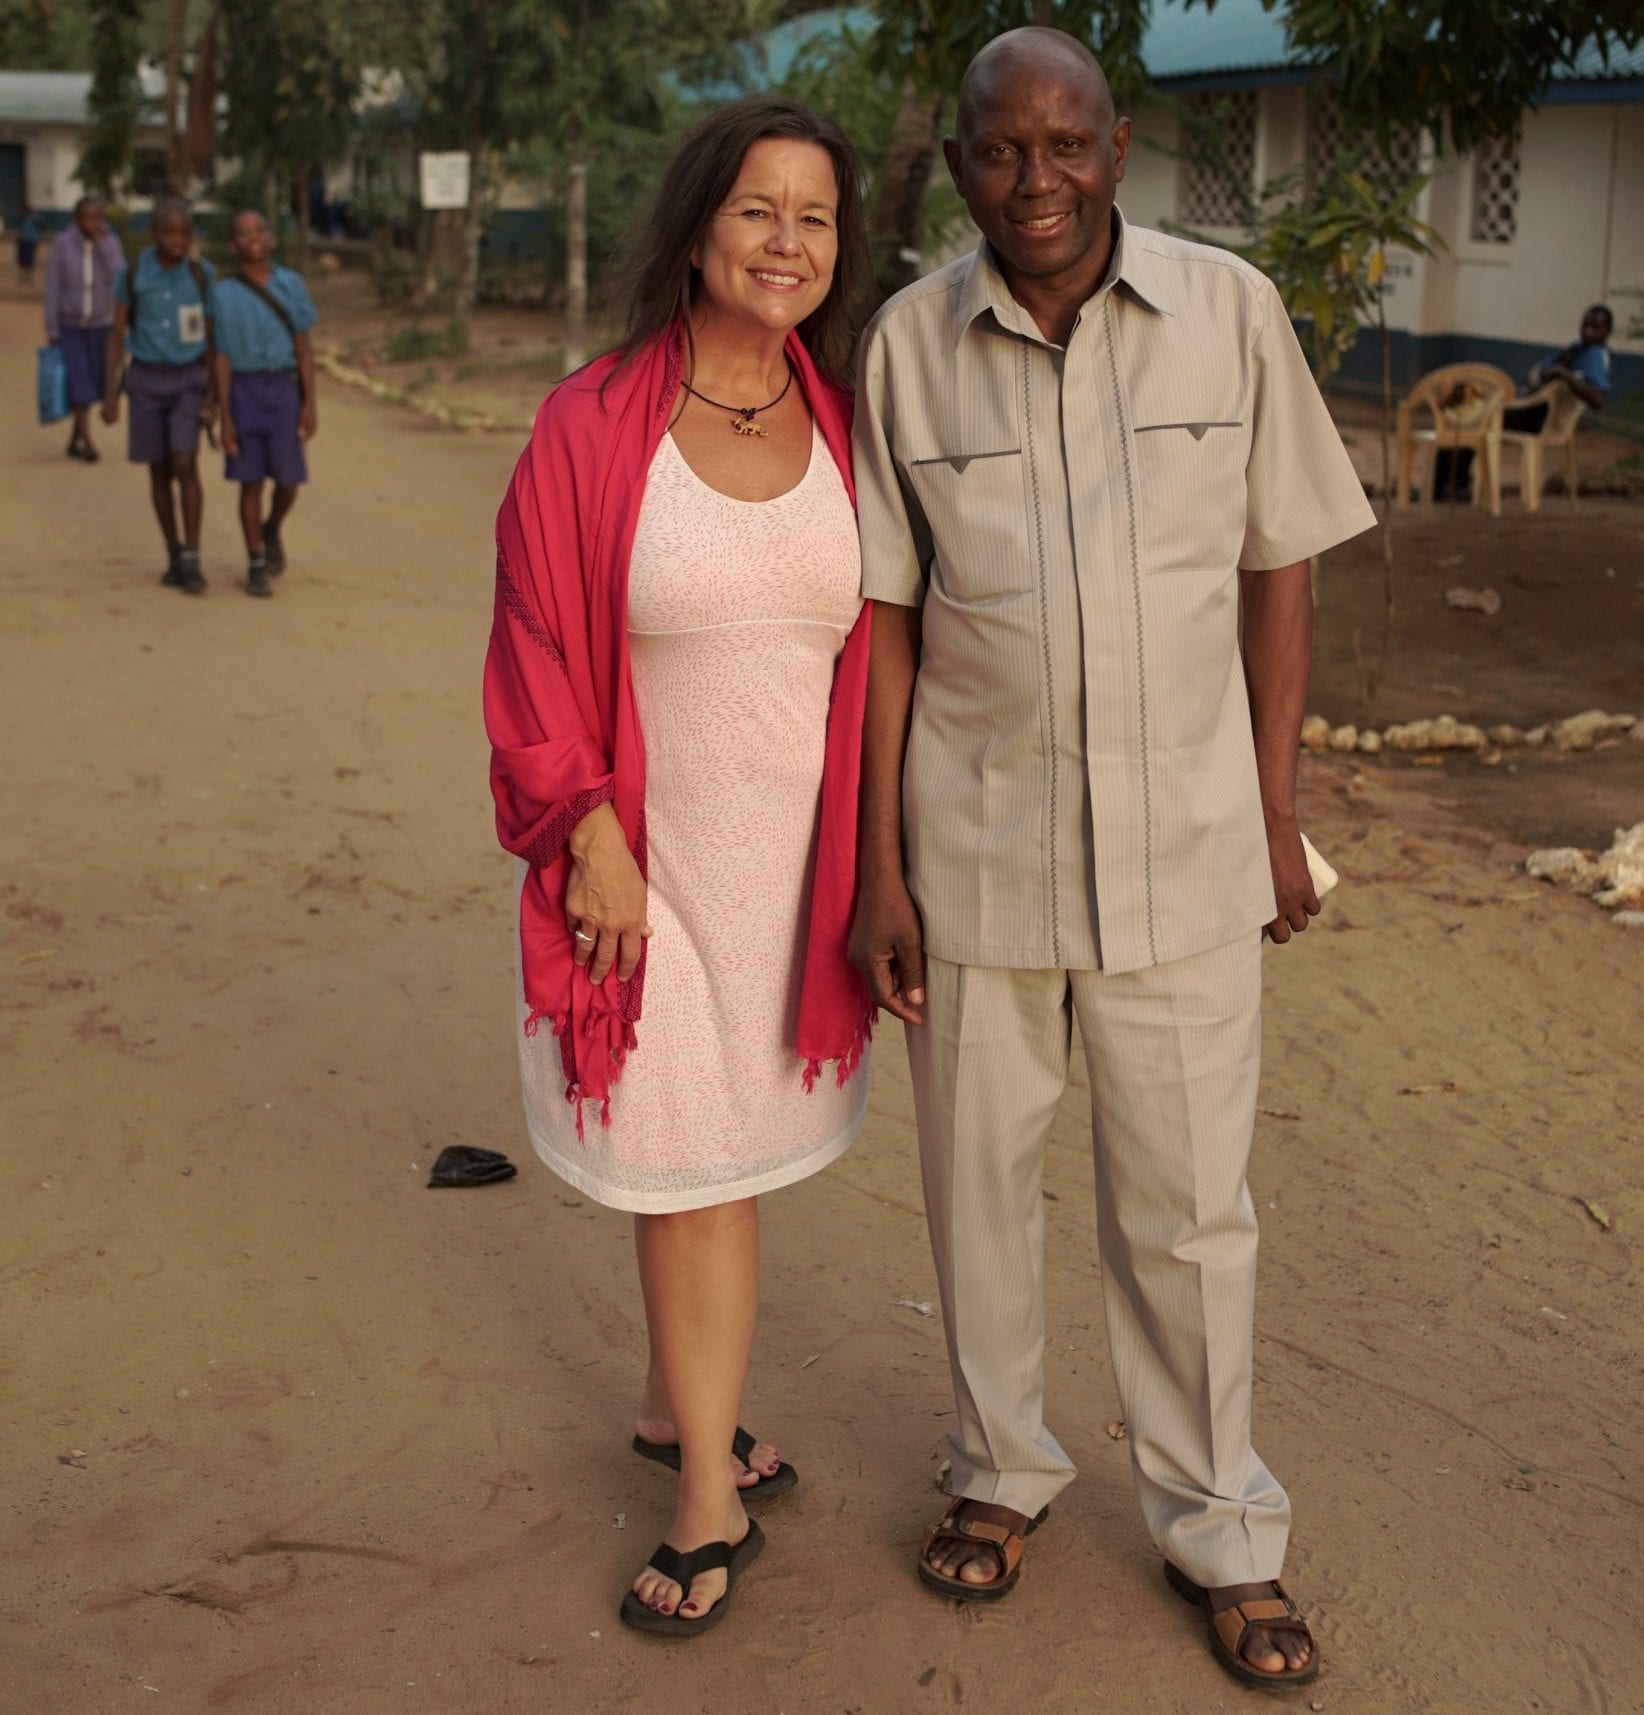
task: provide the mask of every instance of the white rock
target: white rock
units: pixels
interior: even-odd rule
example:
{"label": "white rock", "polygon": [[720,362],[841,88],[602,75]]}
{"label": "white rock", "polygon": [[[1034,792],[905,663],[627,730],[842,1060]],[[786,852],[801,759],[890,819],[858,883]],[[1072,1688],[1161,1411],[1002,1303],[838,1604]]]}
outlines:
{"label": "white rock", "polygon": [[1487,735],[1491,743],[1506,748],[1521,746],[1525,740],[1523,729],[1509,723],[1501,723],[1487,728]]}
{"label": "white rock", "polygon": [[1618,925],[1629,928],[1644,928],[1644,910],[1623,910],[1616,913],[1612,921]]}
{"label": "white rock", "polygon": [[1350,723],[1334,728],[1330,736],[1329,747],[1333,752],[1346,753],[1355,750],[1359,735],[1356,725]]}
{"label": "white rock", "polygon": [[1575,847],[1541,849],[1531,853],[1525,861],[1526,872],[1534,878],[1548,880],[1560,885],[1574,886],[1587,877],[1594,867],[1592,855]]}
{"label": "white rock", "polygon": [[1549,729],[1547,725],[1543,724],[1528,730],[1525,734],[1524,743],[1529,747],[1542,747],[1546,742],[1548,737]]}
{"label": "white rock", "polygon": [[1384,731],[1383,738],[1388,748],[1405,752],[1426,751],[1484,751],[1490,743],[1483,729],[1470,723],[1460,723],[1452,715],[1442,715],[1436,718],[1393,725]]}
{"label": "white rock", "polygon": [[1374,729],[1367,729],[1359,734],[1357,744],[1358,751],[1365,754],[1375,754],[1380,752],[1383,747],[1382,735]]}
{"label": "white rock", "polygon": [[1332,731],[1330,723],[1321,715],[1311,714],[1304,719],[1300,733],[1300,740],[1302,748],[1313,751],[1322,751],[1328,747]]}
{"label": "white rock", "polygon": [[1550,739],[1555,748],[1561,751],[1583,751],[1593,748],[1600,740],[1624,734],[1634,726],[1634,717],[1624,714],[1613,715],[1601,710],[1589,710],[1560,721],[1551,728]]}

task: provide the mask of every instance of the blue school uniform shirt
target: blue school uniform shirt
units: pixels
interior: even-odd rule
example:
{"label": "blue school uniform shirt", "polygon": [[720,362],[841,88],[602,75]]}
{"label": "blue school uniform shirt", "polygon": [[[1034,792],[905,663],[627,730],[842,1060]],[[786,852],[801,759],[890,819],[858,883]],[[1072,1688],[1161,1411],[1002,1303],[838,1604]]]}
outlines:
{"label": "blue school uniform shirt", "polygon": [[[152,247],[142,252],[135,266],[137,315],[127,337],[132,358],[145,362],[177,366],[195,363],[205,356],[209,293],[216,273],[209,262],[198,262],[207,289],[204,297],[197,287],[187,257],[170,268],[163,265]],[[131,269],[121,271],[114,288],[116,301],[129,310]]]}
{"label": "blue school uniform shirt", "polygon": [[1600,391],[1607,394],[1611,389],[1611,355],[1607,344],[1584,345],[1566,365],[1572,374],[1580,376]]}
{"label": "blue school uniform shirt", "polygon": [[[231,275],[216,281],[210,296],[216,350],[228,359],[234,373],[261,373],[293,370],[297,364],[294,341],[275,313],[250,288]],[[302,276],[292,270],[276,264],[265,289],[283,306],[297,332],[306,332],[316,324],[317,312]]]}

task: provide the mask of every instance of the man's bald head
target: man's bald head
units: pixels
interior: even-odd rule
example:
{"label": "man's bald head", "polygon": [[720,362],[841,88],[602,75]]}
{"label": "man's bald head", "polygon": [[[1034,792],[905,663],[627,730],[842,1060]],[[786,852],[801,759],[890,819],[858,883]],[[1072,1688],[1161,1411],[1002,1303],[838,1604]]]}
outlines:
{"label": "man's bald head", "polygon": [[1105,130],[1114,121],[1115,107],[1103,69],[1089,46],[1065,31],[1039,26],[1028,26],[1006,32],[986,44],[973,58],[962,79],[958,100],[957,130],[961,141],[973,130],[979,114],[992,104],[1001,86],[1024,74],[1032,77],[1066,79],[1095,123]]}

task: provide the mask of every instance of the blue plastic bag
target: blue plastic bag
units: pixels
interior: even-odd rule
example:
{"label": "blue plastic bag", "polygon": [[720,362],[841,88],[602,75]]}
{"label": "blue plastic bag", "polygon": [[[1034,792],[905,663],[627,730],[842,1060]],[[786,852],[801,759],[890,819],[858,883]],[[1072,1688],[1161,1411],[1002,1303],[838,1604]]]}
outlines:
{"label": "blue plastic bag", "polygon": [[71,410],[66,360],[60,348],[54,345],[38,347],[37,382],[38,420],[41,425],[53,424],[68,417]]}

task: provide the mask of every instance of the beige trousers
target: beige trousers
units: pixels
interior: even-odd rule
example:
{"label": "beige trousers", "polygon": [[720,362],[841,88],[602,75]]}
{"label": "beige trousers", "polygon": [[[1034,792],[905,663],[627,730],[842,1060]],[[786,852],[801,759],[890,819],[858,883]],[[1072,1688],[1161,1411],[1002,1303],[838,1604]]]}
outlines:
{"label": "beige trousers", "polygon": [[952,1439],[952,1493],[1036,1514],[1076,1475],[1071,1461],[1043,1423],[1043,1160],[1049,1130],[1068,1076],[1074,1016],[1085,1047],[1092,1098],[1099,1237],[1109,1344],[1144,1521],[1161,1552],[1200,1584],[1217,1585],[1278,1578],[1288,1540],[1289,1500],[1251,1447],[1250,1422],[1257,1225],[1246,1179],[1259,1077],[1261,969],[1257,935],[1215,950],[1135,973],[981,968],[928,960],[926,1024],[908,1031],[927,1210],[958,1410],[958,1432]]}

